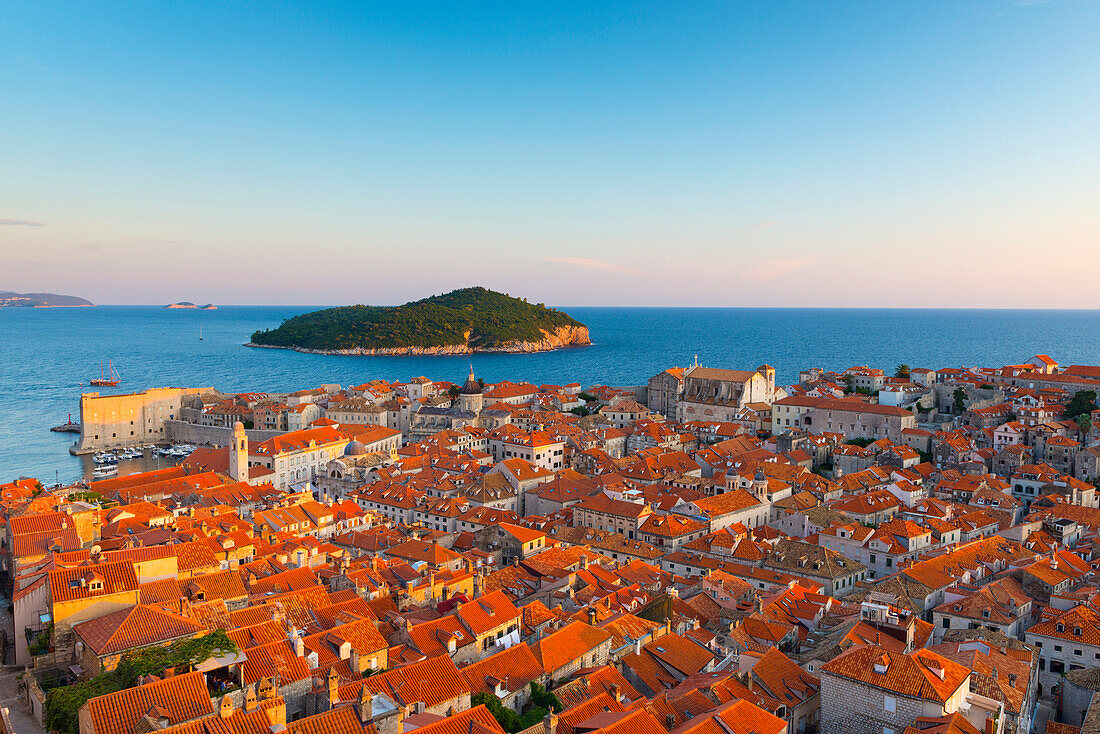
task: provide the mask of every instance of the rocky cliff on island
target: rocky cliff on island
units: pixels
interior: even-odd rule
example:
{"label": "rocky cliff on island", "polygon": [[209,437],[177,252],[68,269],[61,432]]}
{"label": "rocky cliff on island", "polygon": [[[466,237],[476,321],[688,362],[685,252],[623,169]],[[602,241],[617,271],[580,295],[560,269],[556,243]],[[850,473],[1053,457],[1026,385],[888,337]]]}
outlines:
{"label": "rocky cliff on island", "polygon": [[515,353],[548,351],[565,347],[589,345],[588,328],[563,312],[483,288],[467,288],[393,307],[351,306],[328,309],[295,316],[274,329],[255,332],[247,346],[290,349],[310,353],[348,355],[450,355],[494,352]]}

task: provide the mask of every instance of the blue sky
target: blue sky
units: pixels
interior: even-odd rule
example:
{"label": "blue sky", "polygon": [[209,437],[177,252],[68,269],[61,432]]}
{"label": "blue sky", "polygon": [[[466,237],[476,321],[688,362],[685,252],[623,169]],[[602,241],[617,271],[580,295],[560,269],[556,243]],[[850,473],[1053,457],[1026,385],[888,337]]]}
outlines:
{"label": "blue sky", "polygon": [[4,3],[0,15],[0,289],[68,291],[104,303],[393,303],[475,283],[559,305],[665,305],[1094,307],[1100,256],[1100,64],[1100,3],[1093,0],[994,0],[818,2],[616,3]]}

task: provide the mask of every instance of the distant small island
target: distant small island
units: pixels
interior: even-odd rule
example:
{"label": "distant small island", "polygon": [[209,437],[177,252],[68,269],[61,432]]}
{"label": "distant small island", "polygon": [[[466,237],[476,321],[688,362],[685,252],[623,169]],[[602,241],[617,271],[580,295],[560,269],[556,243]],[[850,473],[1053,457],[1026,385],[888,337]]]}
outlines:
{"label": "distant small island", "polygon": [[301,352],[349,355],[439,355],[487,352],[536,352],[590,344],[588,328],[563,312],[481,287],[472,287],[391,307],[357,305],[326,309],[295,316],[274,329],[255,332],[246,346],[293,349]]}
{"label": "distant small island", "polygon": [[96,305],[90,301],[80,297],[50,293],[20,293],[4,291],[0,291],[0,307],[43,308],[66,307],[91,307]]}
{"label": "distant small island", "polygon": [[186,301],[182,301],[166,305],[165,308],[172,309],[212,310],[216,310],[218,307],[212,304],[207,304],[200,306],[194,303]]}

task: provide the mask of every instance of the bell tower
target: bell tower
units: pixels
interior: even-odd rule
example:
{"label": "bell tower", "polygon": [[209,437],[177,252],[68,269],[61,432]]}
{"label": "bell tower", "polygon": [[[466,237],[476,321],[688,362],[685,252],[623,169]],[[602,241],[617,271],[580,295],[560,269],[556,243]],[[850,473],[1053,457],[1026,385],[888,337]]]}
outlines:
{"label": "bell tower", "polygon": [[249,478],[248,451],[248,440],[243,423],[239,421],[234,424],[232,443],[229,454],[229,473],[234,481],[248,482]]}

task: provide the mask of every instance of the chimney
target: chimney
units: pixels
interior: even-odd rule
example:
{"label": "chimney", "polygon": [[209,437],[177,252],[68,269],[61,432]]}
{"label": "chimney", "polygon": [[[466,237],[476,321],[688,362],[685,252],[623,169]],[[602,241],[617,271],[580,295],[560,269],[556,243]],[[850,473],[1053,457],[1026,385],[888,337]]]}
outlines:
{"label": "chimney", "polygon": [[588,624],[592,626],[597,626],[597,612],[595,608],[590,606],[587,611]]}
{"label": "chimney", "polygon": [[303,638],[297,636],[294,638],[295,652],[296,656],[301,657],[305,657],[305,649],[304,642]]}
{"label": "chimney", "polygon": [[221,700],[219,711],[219,717],[223,719],[227,719],[231,717],[234,711],[233,701],[229,695],[224,695]]}
{"label": "chimney", "polygon": [[544,730],[545,734],[556,734],[557,722],[558,717],[554,712],[552,706],[550,711],[544,718]]}
{"label": "chimney", "polygon": [[609,689],[609,693],[614,700],[621,702],[622,700],[620,687],[616,683],[612,683]]}
{"label": "chimney", "polygon": [[362,672],[361,661],[358,649],[352,648],[350,654],[349,665],[353,673],[357,674]]}
{"label": "chimney", "polygon": [[1017,680],[1017,675],[1014,673],[1009,673],[1009,686],[1015,688]]}
{"label": "chimney", "polygon": [[329,672],[327,682],[329,704],[330,708],[335,706],[339,701],[339,687],[340,677],[335,667],[331,667]]}
{"label": "chimney", "polygon": [[258,704],[256,690],[254,684],[246,687],[244,694],[244,710],[247,712],[256,711]]}
{"label": "chimney", "polygon": [[672,713],[667,713],[665,717],[665,724],[666,728],[670,731],[675,728],[675,715]]}
{"label": "chimney", "polygon": [[373,695],[369,688],[364,684],[360,691],[359,706],[359,715],[360,721],[364,726],[372,720]]}
{"label": "chimney", "polygon": [[414,709],[416,714],[422,714],[426,711],[426,706],[425,702],[421,701],[416,701],[414,705]]}

